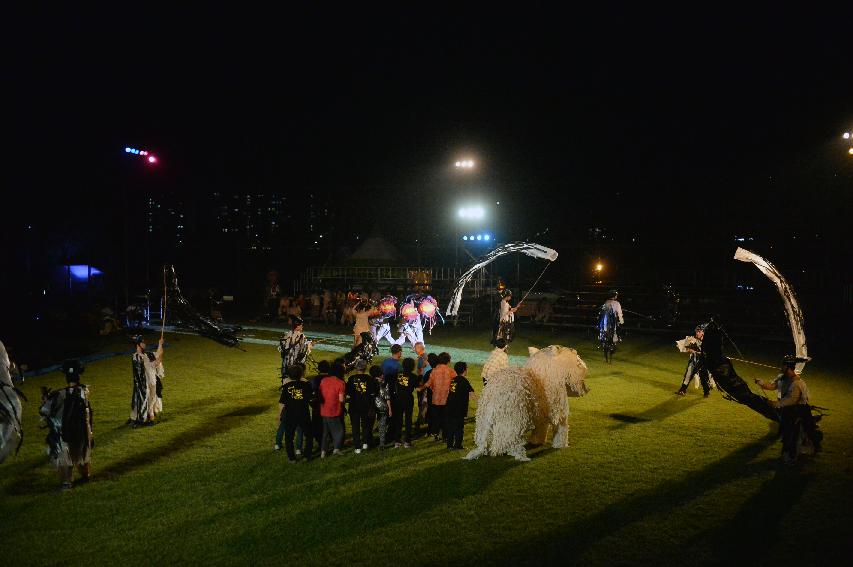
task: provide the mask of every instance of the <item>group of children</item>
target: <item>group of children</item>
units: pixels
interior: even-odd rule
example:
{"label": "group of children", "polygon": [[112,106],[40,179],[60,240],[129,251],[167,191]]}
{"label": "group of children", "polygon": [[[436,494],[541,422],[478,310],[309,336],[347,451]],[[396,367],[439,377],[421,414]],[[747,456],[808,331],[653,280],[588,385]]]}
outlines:
{"label": "group of children", "polygon": [[[297,363],[287,367],[282,380],[275,449],[280,451],[283,441],[289,462],[296,462],[299,457],[310,460],[314,457],[314,442],[319,441],[320,458],[341,454],[345,436],[345,414],[349,415],[353,453],[358,454],[373,447],[383,449],[393,443],[394,448],[410,448],[413,440],[413,424],[418,434],[423,424],[428,426],[427,432],[436,441],[443,438],[449,449],[462,449],[464,423],[473,389],[467,378],[467,364],[460,361],[450,368],[451,356],[447,353],[426,355],[422,344],[418,343],[415,348],[418,358],[402,358],[402,346],[392,344],[391,355],[380,365],[369,366],[365,360],[357,361],[349,378],[343,360],[321,361],[317,364],[318,374],[310,379],[305,378],[305,366]],[[416,422],[413,416],[416,397],[418,402],[418,414]],[[374,429],[378,434],[378,444],[374,439]]]}

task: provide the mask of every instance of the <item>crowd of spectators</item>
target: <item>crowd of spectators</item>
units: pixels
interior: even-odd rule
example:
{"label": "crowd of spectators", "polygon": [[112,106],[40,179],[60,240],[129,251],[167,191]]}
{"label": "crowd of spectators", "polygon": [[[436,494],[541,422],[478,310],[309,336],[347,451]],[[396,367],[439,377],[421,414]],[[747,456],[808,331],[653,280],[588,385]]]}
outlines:
{"label": "crowd of spectators", "polygon": [[[451,367],[451,357],[447,352],[426,354],[420,344],[418,359],[402,358],[402,349],[398,344],[391,347],[391,356],[378,365],[368,366],[367,361],[358,361],[348,378],[343,359],[319,361],[316,375],[306,378],[304,365],[298,364],[288,367],[282,381],[275,450],[285,448],[289,462],[296,462],[300,457],[309,460],[315,457],[314,444],[318,441],[320,458],[342,454],[349,444],[355,455],[374,448],[410,448],[415,437],[432,438],[435,442],[444,441],[449,449],[462,449],[464,423],[473,389],[467,378],[467,363],[459,361]],[[351,437],[346,434],[346,415],[350,415]],[[416,393],[418,400],[418,418],[414,421]]]}

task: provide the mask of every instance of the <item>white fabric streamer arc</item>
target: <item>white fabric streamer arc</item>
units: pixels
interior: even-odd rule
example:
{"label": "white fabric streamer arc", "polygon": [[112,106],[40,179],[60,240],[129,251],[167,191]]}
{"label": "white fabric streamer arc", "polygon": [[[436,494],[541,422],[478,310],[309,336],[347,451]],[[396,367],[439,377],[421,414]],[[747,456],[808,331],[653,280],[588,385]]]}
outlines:
{"label": "white fabric streamer arc", "polygon": [[499,257],[514,252],[519,252],[532,257],[547,260],[552,262],[557,259],[558,253],[554,250],[535,243],[521,242],[514,242],[500,246],[481,258],[464,273],[458,281],[453,291],[445,313],[448,316],[453,316],[458,314],[459,307],[461,303],[462,294],[464,287],[472,278],[476,272],[492,262]]}
{"label": "white fabric streamer arc", "polygon": [[[807,361],[811,360],[808,353],[804,328],[804,317],[793,289],[774,265],[763,257],[748,250],[738,247],[733,258],[744,262],[751,262],[773,282],[782,298],[784,303],[788,323],[792,333],[796,356]],[[806,362],[797,362],[795,369],[798,374],[802,372]]]}

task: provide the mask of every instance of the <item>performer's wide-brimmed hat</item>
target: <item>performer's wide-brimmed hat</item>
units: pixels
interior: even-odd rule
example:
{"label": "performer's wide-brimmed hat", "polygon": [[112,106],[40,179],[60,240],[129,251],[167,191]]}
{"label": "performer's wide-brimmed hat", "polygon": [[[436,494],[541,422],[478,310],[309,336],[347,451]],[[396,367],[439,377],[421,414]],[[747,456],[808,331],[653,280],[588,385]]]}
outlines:
{"label": "performer's wide-brimmed hat", "polygon": [[619,292],[615,289],[611,289],[609,292],[609,297],[612,298],[617,296]]}
{"label": "performer's wide-brimmed hat", "polygon": [[797,355],[787,355],[783,357],[782,364],[782,368],[795,368],[796,364],[800,363],[804,363],[809,361],[809,359],[796,356]]}
{"label": "performer's wide-brimmed hat", "polygon": [[512,291],[508,288],[503,288],[499,293],[499,294],[502,299],[507,297],[512,296]]}
{"label": "performer's wide-brimmed hat", "polygon": [[132,337],[132,342],[137,346],[142,343],[145,342],[144,336],[140,334]]}
{"label": "performer's wide-brimmed hat", "polygon": [[295,329],[297,327],[304,324],[304,320],[300,317],[295,315],[290,315],[291,326]]}

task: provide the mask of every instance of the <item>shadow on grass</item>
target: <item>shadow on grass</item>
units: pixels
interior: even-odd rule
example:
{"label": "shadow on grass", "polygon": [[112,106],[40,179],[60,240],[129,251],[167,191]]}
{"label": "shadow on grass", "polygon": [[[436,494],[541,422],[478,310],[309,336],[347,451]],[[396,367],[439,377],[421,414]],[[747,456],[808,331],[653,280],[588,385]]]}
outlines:
{"label": "shadow on grass", "polygon": [[[270,541],[269,533],[275,532],[278,524],[246,532],[230,541],[228,545],[235,550],[253,549],[256,553],[276,555],[289,551],[304,552],[330,543],[344,534],[348,542],[355,542],[368,539],[373,531],[413,523],[431,510],[481,493],[506,472],[520,463],[507,459],[493,459],[484,467],[472,467],[471,463],[460,458],[440,463],[382,483],[372,483],[366,488],[360,489],[359,474],[354,474],[346,481],[353,489],[341,495],[340,483],[326,484],[313,496],[318,499],[317,505],[301,510],[286,522],[292,526],[313,526],[318,529],[303,530],[293,542],[295,548],[290,550],[283,549],[280,541]],[[240,513],[253,515],[256,511],[253,505]],[[268,499],[264,505],[276,507],[283,505]],[[326,527],[318,526],[318,520],[331,522]],[[323,494],[333,496],[324,499]]]}
{"label": "shadow on grass", "polygon": [[[112,479],[154,463],[160,460],[191,448],[198,443],[215,435],[226,432],[240,425],[246,418],[258,415],[268,410],[273,405],[267,403],[247,406],[222,415],[178,435],[165,444],[131,456],[100,469],[94,469],[94,481]],[[37,462],[31,467],[25,468],[8,488],[8,494],[19,495],[44,491],[39,478],[32,474],[32,470],[44,462]],[[140,433],[145,432],[144,428],[135,432]],[[95,446],[95,456],[99,446]]]}
{"label": "shadow on grass", "polygon": [[670,398],[636,415],[613,413],[608,416],[620,422],[611,426],[610,429],[618,429],[633,424],[654,421],[660,421],[689,409],[702,401],[697,398],[689,400],[680,398]]}
{"label": "shadow on grass", "polygon": [[248,406],[219,416],[194,428],[181,433],[164,445],[148,450],[112,464],[106,467],[100,472],[99,476],[108,478],[122,475],[151,464],[191,448],[202,441],[235,428],[242,424],[245,418],[257,415],[268,410],[273,405],[268,403]]}
{"label": "shadow on grass", "polygon": [[[493,556],[502,558],[499,562],[504,564],[559,563],[565,560],[565,555],[568,549],[576,560],[602,540],[635,523],[644,521],[648,517],[663,514],[685,505],[710,491],[734,481],[748,477],[776,466],[775,461],[750,462],[777,440],[777,435],[771,432],[762,438],[735,451],[728,456],[700,470],[687,475],[684,479],[664,483],[647,492],[626,497],[614,502],[601,512],[562,525],[554,526],[523,542],[511,542],[494,550]],[[780,487],[768,487],[755,497],[755,506],[771,499],[771,490],[774,494]],[[725,537],[729,532],[722,530],[718,537]],[[790,504],[777,504],[775,510],[779,512],[778,506],[786,507]],[[749,516],[737,520],[742,524]]]}
{"label": "shadow on grass", "polygon": [[[691,547],[707,542],[712,551],[715,563],[736,557],[740,564],[756,564],[767,555],[766,535],[780,536],[778,528],[787,514],[802,497],[808,485],[814,478],[813,474],[803,475],[799,470],[785,469],[779,471],[769,480],[764,483],[758,492],[745,501],[736,515],[728,522],[709,534],[701,534],[689,542]],[[804,563],[808,563],[809,557],[803,557]],[[803,555],[810,553],[804,549]]]}

